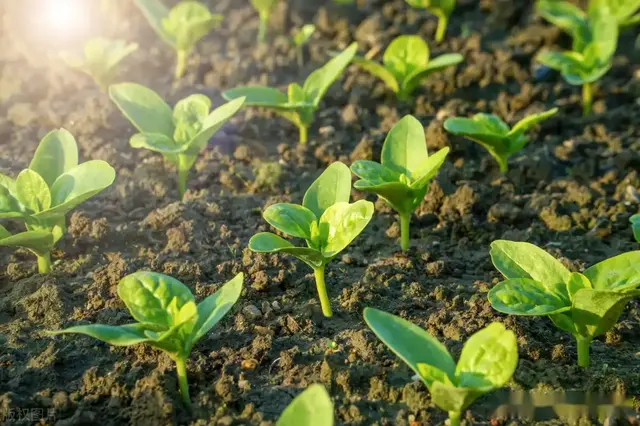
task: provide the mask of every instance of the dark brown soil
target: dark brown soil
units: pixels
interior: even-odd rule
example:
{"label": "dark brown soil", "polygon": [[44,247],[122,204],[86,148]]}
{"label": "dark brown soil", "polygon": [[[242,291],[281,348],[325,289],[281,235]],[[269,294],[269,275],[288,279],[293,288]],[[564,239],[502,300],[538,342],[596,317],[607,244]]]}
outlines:
{"label": "dark brown soil", "polygon": [[[313,382],[325,383],[335,403],[337,425],[441,425],[447,415],[434,406],[424,384],[412,382],[410,370],[379,342],[362,321],[361,310],[370,305],[408,318],[442,340],[456,357],[467,337],[493,320],[502,321],[518,335],[520,362],[509,388],[624,392],[640,410],[640,300],[632,301],[613,330],[592,344],[592,368],[577,368],[575,341],[544,318],[505,317],[491,309],[485,294],[500,277],[491,264],[487,248],[494,239],[526,240],[544,247],[574,270],[637,247],[628,225],[629,216],[638,211],[640,148],[638,65],[634,30],[623,34],[614,67],[598,84],[593,115],[581,118],[579,89],[565,84],[557,74],[536,72],[532,57],[542,46],[569,46],[567,37],[532,14],[532,1],[460,0],[443,45],[431,43],[432,53],[461,52],[466,60],[459,67],[431,77],[410,102],[397,102],[377,80],[353,66],[327,94],[305,146],[298,146],[296,128],[267,112],[245,109],[219,132],[193,169],[185,202],[178,203],[174,170],[156,154],[128,147],[132,127],[88,78],[67,70],[45,54],[71,42],[56,34],[38,35],[29,31],[29,1],[4,12],[13,14],[0,34],[0,172],[14,175],[27,166],[41,137],[52,128],[65,127],[77,137],[82,159],[105,159],[118,170],[114,187],[79,207],[68,220],[69,231],[54,253],[54,272],[48,276],[37,275],[34,257],[25,251],[0,250],[0,410],[55,409],[56,426],[107,424],[270,425],[298,392]],[[280,86],[301,78],[355,38],[363,50],[385,46],[395,35],[416,33],[432,41],[436,23],[432,15],[409,8],[404,1],[360,0],[360,7],[306,0],[283,2],[272,21],[269,44],[256,46],[257,16],[245,0],[222,0],[208,3],[225,17],[224,25],[201,42],[183,81],[172,82],[174,57],[126,0],[120,23],[95,25],[91,31],[138,41],[142,47],[126,64],[122,78],[148,85],[173,102],[190,93],[205,93],[221,104],[220,91],[240,84],[259,83]],[[254,254],[246,248],[252,234],[270,229],[260,215],[266,205],[286,201],[300,202],[306,188],[330,162],[378,158],[385,134],[400,117],[411,112],[426,125],[429,150],[448,145],[453,150],[413,219],[412,248],[407,255],[399,254],[397,217],[379,201],[375,217],[360,237],[328,267],[327,283],[335,314],[330,320],[321,316],[310,269],[294,258]],[[245,274],[245,290],[237,306],[195,349],[187,366],[195,412],[189,414],[180,403],[173,364],[168,357],[148,347],[115,348],[81,335],[52,339],[40,333],[83,322],[121,324],[131,319],[115,292],[118,279],[141,268],[171,274],[189,286],[200,300],[242,270]],[[495,113],[510,121],[559,105],[561,113],[541,125],[528,147],[511,161],[511,170],[502,177],[491,157],[476,144],[444,133],[443,119],[482,111]],[[319,27],[300,70],[286,37],[291,29],[311,20]],[[489,395],[473,405],[467,415],[471,424],[498,424]],[[565,424],[559,420],[535,424]]]}

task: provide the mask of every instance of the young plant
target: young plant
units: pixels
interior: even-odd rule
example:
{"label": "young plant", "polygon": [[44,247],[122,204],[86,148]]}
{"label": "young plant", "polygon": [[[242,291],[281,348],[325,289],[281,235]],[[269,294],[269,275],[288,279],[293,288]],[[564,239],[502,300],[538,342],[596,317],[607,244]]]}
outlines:
{"label": "young plant", "polygon": [[408,99],[422,81],[434,72],[456,65],[465,59],[462,55],[455,53],[442,55],[430,60],[430,52],[427,44],[420,36],[402,35],[397,37],[392,41],[384,52],[382,64],[363,57],[354,57],[353,62],[371,74],[382,80],[396,95],[401,100]]}
{"label": "young plant", "polygon": [[99,86],[102,90],[106,92],[109,85],[113,83],[117,75],[118,70],[118,66],[125,58],[138,49],[137,43],[128,43],[122,40],[114,40],[98,37],[87,40],[84,45],[84,56],[82,57],[66,53],[61,54],[61,59],[70,67],[78,70],[90,76]]}
{"label": "young plant", "polygon": [[439,150],[435,155],[429,156],[427,151],[424,128],[418,120],[411,115],[407,115],[396,124],[387,135],[382,149],[381,163],[367,160],[358,160],[351,165],[351,171],[361,179],[355,183],[354,188],[373,193],[385,200],[398,214],[400,218],[401,238],[401,246],[403,251],[408,250],[410,234],[409,230],[411,215],[423,200],[430,182],[435,176],[442,165],[449,151],[449,147]]}
{"label": "young plant", "polygon": [[299,128],[299,141],[302,145],[307,142],[308,129],[313,121],[314,114],[327,90],[338,78],[354,57],[357,47],[357,43],[352,43],[346,50],[309,75],[302,87],[296,83],[290,83],[287,95],[276,89],[262,86],[245,86],[225,91],[222,95],[227,101],[241,97],[246,97],[245,105],[255,106],[273,109],[275,113],[290,121]]}
{"label": "young plant", "polygon": [[242,107],[245,98],[238,98],[211,111],[211,100],[203,94],[191,95],[177,102],[173,109],[154,91],[136,83],[120,83],[109,87],[109,95],[124,115],[140,133],[134,134],[130,140],[130,145],[135,148],[144,148],[160,153],[178,169],[178,188],[181,201],[186,190],[189,171],[195,163],[199,154],[207,145],[212,136]]}
{"label": "young plant", "polygon": [[415,8],[421,8],[426,9],[438,17],[438,25],[435,38],[438,43],[443,41],[448,23],[449,17],[455,8],[456,2],[455,0],[405,0],[408,4]]}
{"label": "young plant", "polygon": [[39,273],[50,273],[51,267],[50,252],[66,231],[65,215],[82,203],[111,185],[115,178],[115,170],[106,162],[99,160],[93,160],[78,165],[78,152],[75,138],[65,128],[49,132],[41,141],[28,168],[23,170],[15,180],[0,173],[0,219],[7,218],[22,221],[27,231],[13,235],[0,224],[0,246],[19,247],[28,249],[37,256]]}
{"label": "young plant", "polygon": [[640,21],[640,14],[636,14],[640,6],[640,1],[636,0],[590,0],[588,4],[587,12],[585,12],[577,6],[569,2],[560,0],[539,0],[536,5],[536,10],[544,19],[566,31],[574,39],[574,45],[573,50],[582,50],[579,44],[583,41],[590,38],[588,15],[599,13],[598,9],[607,8],[620,29],[627,28],[636,24]]}
{"label": "young plant", "polygon": [[305,194],[302,205],[281,203],[269,206],[263,213],[264,219],[272,226],[285,234],[306,240],[307,247],[296,247],[288,241],[272,233],[264,232],[254,235],[249,242],[249,247],[252,251],[262,253],[284,253],[292,255],[305,263],[313,269],[318,293],[323,314],[327,317],[332,317],[332,312],[325,282],[325,267],[335,256],[343,250],[359,235],[369,222],[374,212],[373,203],[363,200],[350,204],[351,174],[348,167],[339,161],[331,164],[309,188]]}
{"label": "young plant", "polygon": [[323,385],[319,384],[313,384],[295,398],[285,409],[276,423],[276,426],[334,426],[333,404],[329,395]]}
{"label": "young plant", "polygon": [[535,316],[547,315],[557,327],[572,334],[576,340],[578,352],[578,366],[589,367],[589,347],[592,340],[605,333],[614,326],[628,301],[640,293],[640,251],[629,252],[603,261],[587,269],[583,273],[571,272],[553,257],[543,250],[529,243],[499,240],[492,243],[490,253],[494,266],[507,278],[489,291],[488,298],[493,308],[501,312],[514,315]]}
{"label": "young plant", "polygon": [[378,338],[409,366],[427,386],[434,404],[449,413],[449,426],[459,426],[463,411],[482,395],[505,385],[511,378],[517,366],[518,360],[517,342],[514,333],[506,328],[500,323],[494,322],[471,336],[464,345],[457,364],[442,343],[418,326],[397,316],[372,308],[365,308],[364,315],[365,321]]}
{"label": "young plant", "polygon": [[479,113],[470,118],[455,117],[447,119],[444,124],[445,129],[452,134],[465,137],[481,145],[494,157],[503,173],[508,172],[508,161],[510,156],[519,152],[528,144],[529,140],[525,133],[534,126],[554,115],[558,111],[557,107],[548,111],[528,116],[518,122],[511,128],[496,115]]}
{"label": "young plant", "polygon": [[302,27],[298,30],[294,30],[293,43],[296,48],[296,54],[299,66],[302,67],[303,65],[303,52],[302,47],[308,42],[315,31],[315,25],[307,24]]}
{"label": "young plant", "polygon": [[259,15],[259,20],[260,20],[257,39],[259,43],[265,42],[270,15],[277,4],[277,0],[250,0],[251,4],[255,8]]}
{"label": "young plant", "polygon": [[194,1],[181,1],[169,11],[159,0],[135,0],[135,3],[159,37],[177,52],[177,63],[174,77],[179,78],[185,73],[187,57],[194,49],[198,41],[208,34],[212,29],[217,28],[223,19],[222,15],[211,14],[207,7],[201,3]]}
{"label": "young plant", "polygon": [[88,325],[79,325],[62,330],[46,332],[50,335],[56,335],[73,333],[87,335],[115,346],[128,346],[144,343],[167,353],[176,365],[179,387],[185,405],[190,408],[190,400],[187,377],[186,362],[195,344],[215,325],[221,320],[234,305],[241,294],[244,274],[240,273],[230,281],[224,284],[219,290],[196,305],[194,297],[189,288],[179,281],[169,276],[153,272],[141,271],[126,276],[118,283],[117,292],[137,322],[119,326],[98,324]]}
{"label": "young plant", "polygon": [[637,242],[640,242],[640,214],[635,214],[637,215],[633,215],[630,219],[630,222],[632,226],[632,230],[635,238]]}
{"label": "young plant", "polygon": [[593,91],[592,84],[608,72],[612,64],[612,60],[616,50],[618,34],[618,24],[610,9],[606,3],[601,3],[600,7],[592,7],[587,15],[575,6],[562,2],[540,1],[538,5],[538,10],[546,19],[567,31],[573,37],[572,51],[562,52],[546,51],[537,56],[537,61],[548,67],[559,71],[567,83],[574,85],[582,85],[583,115],[589,115],[593,100]]}

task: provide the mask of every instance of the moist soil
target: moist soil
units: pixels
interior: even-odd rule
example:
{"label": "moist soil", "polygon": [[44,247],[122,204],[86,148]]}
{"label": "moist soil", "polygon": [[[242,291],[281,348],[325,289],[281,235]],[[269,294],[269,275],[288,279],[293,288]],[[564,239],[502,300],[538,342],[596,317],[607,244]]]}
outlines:
{"label": "moist soil", "polygon": [[[270,24],[269,43],[256,45],[257,15],[246,1],[221,0],[208,5],[226,17],[221,27],[202,41],[190,59],[186,77],[173,82],[174,54],[155,35],[134,7],[124,0],[115,18],[91,9],[92,25],[86,32],[137,41],[141,49],[125,62],[121,79],[147,84],[172,103],[191,93],[204,93],[220,104],[220,91],[241,84],[267,84],[278,87],[300,80],[355,38],[362,52],[385,47],[398,34],[419,34],[429,41],[433,55],[458,51],[466,57],[462,65],[430,77],[408,102],[397,101],[378,80],[352,66],[329,91],[316,115],[308,145],[297,145],[297,128],[275,115],[252,108],[244,109],[217,133],[192,170],[185,202],[177,202],[176,173],[160,155],[128,146],[133,127],[89,78],[61,66],[52,51],[79,46],[78,37],[43,32],[26,23],[34,12],[29,2],[6,2],[0,54],[0,172],[14,176],[28,164],[41,137],[53,128],[65,127],[76,136],[82,160],[103,159],[118,170],[113,187],[80,206],[68,218],[68,231],[53,253],[53,273],[37,275],[34,256],[24,250],[0,249],[0,408],[6,414],[34,408],[45,414],[40,423],[62,425],[272,425],[293,397],[314,381],[325,384],[334,401],[337,425],[439,425],[447,415],[432,404],[427,388],[375,337],[362,320],[363,307],[372,306],[412,320],[442,341],[457,359],[466,338],[492,321],[500,321],[517,334],[520,361],[508,389],[626,394],[635,409],[617,424],[630,424],[640,408],[640,300],[631,300],[614,329],[591,344],[591,368],[577,368],[575,341],[545,318],[503,316],[492,309],[485,295],[500,279],[489,258],[488,245],[496,239],[529,241],[545,248],[575,272],[604,259],[637,248],[627,221],[638,209],[640,149],[638,65],[634,30],[622,34],[614,66],[596,87],[593,115],[581,117],[580,90],[563,82],[558,73],[536,68],[532,58],[543,47],[569,48],[569,38],[534,15],[532,1],[460,0],[441,45],[432,42],[437,20],[424,11],[410,9],[403,0],[366,1],[351,5],[302,0],[280,3]],[[310,268],[292,257],[251,253],[246,247],[252,234],[270,229],[260,214],[269,204],[301,201],[307,187],[332,161],[378,160],[384,138],[397,119],[412,113],[425,124],[429,151],[449,145],[451,153],[412,219],[410,251],[399,252],[397,217],[383,202],[376,201],[376,215],[360,236],[327,267],[327,284],[335,316],[322,317]],[[167,356],[147,346],[112,347],[85,336],[46,337],[42,331],[84,323],[124,324],[132,320],[115,291],[120,278],[139,269],[167,273],[183,281],[200,301],[240,271],[245,273],[244,291],[235,308],[195,347],[187,366],[194,412],[190,413],[182,406],[173,364]],[[557,105],[561,111],[536,129],[526,149],[511,159],[509,172],[501,176],[495,162],[481,147],[443,131],[444,118],[483,112],[496,113],[509,123]],[[468,424],[567,424],[558,418],[501,421],[493,413],[497,402],[489,394],[472,405],[466,415]],[[288,38],[292,29],[312,21],[318,29],[299,66]],[[5,424],[34,424],[37,418],[5,417]],[[353,199],[376,198],[353,190]],[[17,223],[4,222],[11,231],[21,230]]]}

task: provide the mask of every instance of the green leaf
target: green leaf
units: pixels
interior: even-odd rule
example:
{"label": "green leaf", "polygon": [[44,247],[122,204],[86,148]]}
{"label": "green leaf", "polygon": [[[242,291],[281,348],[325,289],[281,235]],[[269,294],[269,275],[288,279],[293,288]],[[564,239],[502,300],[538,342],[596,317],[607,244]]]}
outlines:
{"label": "green leaf", "polygon": [[177,48],[177,42],[174,36],[165,30],[162,22],[169,14],[169,9],[164,6],[160,0],[134,0],[135,4],[142,13],[148,22],[161,39],[166,43],[174,48]]}
{"label": "green leaf", "polygon": [[385,51],[383,58],[384,65],[395,77],[398,82],[403,82],[412,74],[425,68],[429,61],[429,48],[426,42],[420,36],[406,35],[402,35],[395,38],[389,45]]}
{"label": "green leaf", "polygon": [[223,285],[220,289],[197,305],[197,320],[194,326],[189,341],[189,345],[193,345],[198,341],[227,314],[237,301],[241,294],[243,286],[243,281],[244,277],[243,273],[239,273],[234,278]]}
{"label": "green leaf", "polygon": [[506,329],[501,323],[493,322],[488,326],[472,335],[465,343],[456,368],[456,374],[459,386],[473,388],[485,392],[502,387],[510,380],[518,364],[518,352],[516,335],[511,331]]}
{"label": "green leaf", "polygon": [[[610,62],[617,48],[618,32],[618,22],[612,14],[610,8],[605,5],[590,12],[588,18],[589,27],[591,32],[591,41],[585,48],[584,54],[587,59],[587,64],[596,64],[601,65],[605,63]],[[592,56],[596,61],[589,60],[589,56]]]}
{"label": "green leaf", "polygon": [[205,5],[196,1],[182,1],[169,11],[168,15],[161,20],[161,24],[165,32],[171,35],[175,42],[175,47],[181,51],[190,52],[195,46],[197,42],[201,39],[212,29],[218,26],[222,18],[218,15],[212,15]]}
{"label": "green leaf", "polygon": [[316,108],[328,89],[340,76],[344,70],[351,62],[357,50],[357,43],[354,42],[340,54],[333,58],[322,67],[316,70],[309,75],[305,81],[303,88],[306,94],[306,99]]}
{"label": "green leaf", "polygon": [[83,325],[71,327],[63,330],[45,332],[51,336],[66,334],[83,334],[97,339],[115,346],[129,346],[147,342],[151,339],[145,336],[143,328],[138,324],[132,324],[121,326],[113,326],[98,324],[92,325]]}
{"label": "green leaf", "polygon": [[327,208],[319,221],[319,225],[322,253],[325,258],[332,258],[347,247],[362,231],[367,225],[373,216],[374,210],[374,204],[365,200],[360,200],[352,204],[345,202],[339,202]]}
{"label": "green leaf", "polygon": [[611,291],[590,289],[581,289],[574,294],[573,305],[571,311],[572,317],[580,334],[585,337],[596,337],[603,334],[615,325],[625,306],[632,297],[632,295],[616,293]]}
{"label": "green leaf", "polygon": [[632,226],[632,230],[635,238],[637,242],[640,242],[640,214],[635,214],[637,215],[633,215],[630,219],[630,222]]}
{"label": "green leaf", "polygon": [[[452,383],[455,379],[455,363],[444,345],[424,330],[416,325],[397,316],[372,308],[366,307],[364,311],[364,319],[376,336],[411,368],[416,374],[420,375],[418,364],[427,364],[433,366],[446,374]],[[427,378],[423,378],[429,387]]]}
{"label": "green leaf", "polygon": [[387,135],[382,149],[381,158],[382,165],[398,174],[403,174],[412,179],[416,178],[415,173],[421,170],[428,157],[424,128],[420,122],[413,116],[408,115],[399,120]]}
{"label": "green leaf", "polygon": [[317,268],[322,266],[326,263],[322,253],[314,249],[305,247],[296,247],[286,240],[274,234],[267,232],[263,232],[254,235],[249,242],[249,249],[255,252],[266,253],[283,253],[292,255],[306,263],[313,268]]}
{"label": "green leaf", "polygon": [[557,113],[558,109],[557,107],[552,109],[538,114],[533,114],[528,116],[516,123],[509,133],[510,138],[511,137],[518,134],[524,133],[537,124],[549,118]]}
{"label": "green leaf", "polygon": [[340,162],[334,162],[317,178],[307,190],[303,199],[303,206],[310,210],[315,214],[316,218],[320,218],[329,207],[339,202],[348,202],[350,197],[351,189],[351,173],[348,167],[344,164]]}
{"label": "green leaf", "polygon": [[211,106],[211,100],[206,96],[199,94],[193,94],[179,101],[175,106],[173,110],[173,121],[175,128],[173,138],[178,144],[185,144],[192,140],[202,129],[202,123],[209,113]]}
{"label": "green leaf", "polygon": [[587,277],[580,273],[572,272],[569,280],[567,283],[567,292],[571,301],[573,301],[575,293],[579,290],[585,288],[592,288],[592,284]]}
{"label": "green leaf", "polygon": [[396,212],[403,214],[407,214],[412,212],[423,199],[425,191],[415,191],[405,184],[400,182],[386,183],[371,186],[369,182],[363,180],[359,180],[353,185],[356,189],[373,193],[384,199]]}
{"label": "green leaf", "polygon": [[5,228],[1,225],[0,226],[0,240],[1,240],[9,237],[13,235]]}
{"label": "green leaf", "polygon": [[286,408],[276,423],[276,426],[334,426],[333,404],[329,395],[323,385],[319,384],[313,384],[295,398]]}
{"label": "green leaf", "polygon": [[498,284],[489,291],[488,296],[488,300],[494,309],[507,314],[529,316],[549,315],[567,311],[571,308],[569,302],[556,294],[552,293],[544,284],[527,278],[518,278],[516,279],[509,279]]}
{"label": "green leaf", "polygon": [[425,187],[435,176],[443,164],[449,151],[449,146],[441,149],[435,154],[429,157],[422,166],[419,171],[415,172],[416,180],[410,185],[412,189],[417,190]]}
{"label": "green leaf", "polygon": [[470,388],[456,387],[438,382],[434,382],[430,389],[431,399],[438,407],[450,413],[460,413],[484,393],[482,391]]}
{"label": "green leaf", "polygon": [[400,176],[399,174],[384,166],[377,162],[366,160],[356,160],[351,166],[351,171],[356,175],[363,180],[363,185],[370,186],[381,185],[387,183],[399,182]]}
{"label": "green leaf", "polygon": [[23,217],[26,213],[17,198],[13,195],[16,191],[15,187],[15,183],[11,181],[10,185],[12,189],[8,189],[7,187],[0,185],[0,218],[10,218]]}
{"label": "green leaf", "polygon": [[305,104],[306,100],[306,95],[303,89],[299,84],[295,83],[290,83],[288,87],[287,93],[287,97],[288,101],[291,105]]}
{"label": "green leaf", "polygon": [[589,13],[596,12],[592,9],[599,9],[603,7],[608,7],[610,11],[620,26],[621,26],[635,14],[640,8],[640,0],[590,0],[589,5]]}
{"label": "green leaf", "polygon": [[157,133],[136,133],[130,139],[130,146],[137,149],[142,148],[165,154],[178,154],[184,152],[188,146],[179,144],[169,137],[163,134]]}
{"label": "green leaf", "polygon": [[454,387],[457,386],[452,381],[452,379],[443,371],[431,365],[426,364],[422,363],[418,363],[417,366],[419,373],[418,375],[430,389],[435,382],[439,382],[446,385]]}
{"label": "green leaf", "polygon": [[[49,253],[55,244],[56,239],[53,233],[49,231],[37,230],[33,231],[28,231],[12,235],[6,235],[4,238],[0,239],[0,246],[15,247],[19,247],[28,249],[39,256]],[[7,232],[5,228],[4,232]]]}
{"label": "green leaf", "polygon": [[245,104],[248,106],[255,106],[271,108],[275,108],[296,109],[295,105],[289,104],[289,100],[286,94],[276,89],[262,86],[244,86],[224,91],[222,94],[223,98],[230,101],[242,97],[246,97]]}
{"label": "green leaf", "polygon": [[582,273],[591,281],[594,290],[617,290],[622,288],[633,287],[640,285],[640,251],[632,251],[607,259],[592,266]]}
{"label": "green leaf", "polygon": [[299,47],[305,44],[312,36],[316,29],[315,25],[311,24],[306,24],[299,29],[301,30],[296,30],[293,39],[295,45]]}
{"label": "green leaf", "polygon": [[124,301],[132,316],[141,323],[151,323],[167,329],[185,320],[180,315],[182,307],[190,302],[194,303],[194,298],[190,290],[178,280],[163,274],[145,271],[140,271],[126,276],[119,282],[117,291],[120,298]]}
{"label": "green leaf", "polygon": [[154,91],[141,85],[134,83],[120,83],[109,87],[109,94],[112,100],[118,107],[129,121],[134,125],[139,132],[144,133],[161,133],[172,139],[174,133],[173,112],[167,103]]}
{"label": "green leaf", "polygon": [[303,238],[307,240],[312,239],[311,232],[311,224],[318,220],[312,211],[305,207],[294,204],[281,203],[269,206],[264,212],[263,216],[266,221],[274,227],[284,233],[294,237]]}
{"label": "green leaf", "polygon": [[25,207],[31,211],[37,213],[44,211],[50,208],[52,203],[52,196],[49,187],[43,178],[36,172],[30,169],[24,169],[18,176],[16,183],[16,193],[18,201]]}
{"label": "green leaf", "polygon": [[40,175],[50,188],[58,177],[78,165],[78,152],[76,142],[72,134],[64,129],[50,131],[41,141],[30,164],[29,168]]}
{"label": "green leaf", "polygon": [[355,56],[353,59],[353,63],[357,65],[364,70],[383,81],[389,89],[393,91],[394,93],[398,93],[400,89],[399,84],[394,74],[382,65],[372,60],[369,60],[361,57]]}
{"label": "green leaf", "polygon": [[447,131],[455,135],[462,136],[480,144],[488,150],[502,153],[505,152],[507,147],[506,142],[509,130],[508,126],[497,117],[492,115],[479,113],[470,118],[456,117],[446,119],[443,126]]}
{"label": "green leaf", "polygon": [[115,179],[115,171],[107,162],[100,160],[91,160],[80,165],[59,176],[54,183],[51,190],[52,198],[52,208],[51,208],[33,216],[40,218],[45,218],[64,215],[83,202],[87,200],[111,185]]}
{"label": "green leaf", "polygon": [[414,70],[408,75],[405,78],[401,83],[404,93],[409,94],[413,93],[422,81],[434,72],[438,71],[447,67],[456,65],[464,60],[463,56],[459,54],[444,54],[432,60],[423,68],[419,68]]}
{"label": "green leaf", "polygon": [[589,41],[591,37],[589,26],[586,13],[576,6],[566,1],[552,0],[539,0],[536,4],[536,10],[544,19],[566,31],[574,40],[573,49],[580,52]]}

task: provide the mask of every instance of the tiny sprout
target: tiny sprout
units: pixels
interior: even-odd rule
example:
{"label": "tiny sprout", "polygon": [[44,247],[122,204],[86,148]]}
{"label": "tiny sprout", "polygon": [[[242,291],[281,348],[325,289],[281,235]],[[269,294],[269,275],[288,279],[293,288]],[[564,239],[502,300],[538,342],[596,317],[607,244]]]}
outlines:
{"label": "tiny sprout", "polygon": [[241,294],[244,274],[240,273],[214,293],[196,305],[194,297],[189,288],[179,281],[167,275],[151,272],[141,271],[125,276],[118,284],[117,293],[126,305],[132,316],[138,322],[119,326],[98,324],[88,325],[79,325],[62,330],[46,332],[52,336],[71,333],[84,334],[115,346],[129,346],[141,343],[145,343],[168,354],[175,363],[181,395],[186,406],[191,407],[187,377],[186,362],[195,344],[230,311]]}
{"label": "tiny sprout", "polygon": [[495,158],[499,165],[500,171],[504,173],[508,171],[508,161],[510,156],[519,152],[528,144],[529,140],[525,133],[534,126],[554,115],[558,111],[557,107],[545,112],[530,115],[519,121],[511,128],[498,117],[492,114],[479,113],[470,118],[454,117],[446,120],[444,126],[447,131],[455,135],[463,136],[481,145]]}
{"label": "tiny sprout", "polygon": [[78,70],[90,76],[99,86],[105,92],[112,83],[114,83],[118,70],[118,66],[125,58],[138,49],[137,43],[128,43],[122,40],[111,40],[99,37],[87,40],[84,45],[84,56],[82,57],[65,52],[60,55],[61,59],[70,67]]}
{"label": "tiny sprout", "polygon": [[303,52],[302,48],[310,39],[314,33],[316,28],[311,24],[307,24],[301,28],[294,31],[293,39],[293,43],[296,47],[296,53],[299,67],[303,67]]}
{"label": "tiny sprout", "polygon": [[14,219],[23,221],[27,231],[13,235],[0,224],[0,246],[20,247],[28,249],[37,256],[39,273],[50,273],[51,267],[50,251],[66,232],[65,215],[77,206],[110,186],[115,178],[115,170],[106,162],[99,160],[93,160],[78,165],[78,149],[74,138],[65,128],[49,132],[41,141],[28,168],[23,170],[15,180],[0,173],[0,218]]}
{"label": "tiny sprout", "polygon": [[383,145],[381,157],[381,163],[365,160],[359,160],[353,163],[351,171],[362,179],[355,183],[354,188],[373,193],[385,200],[400,215],[401,245],[403,251],[408,250],[410,237],[409,227],[412,213],[422,203],[430,182],[435,176],[446,158],[449,148],[443,148],[430,157],[427,152],[424,128],[418,120],[409,114],[399,121],[388,134]]}
{"label": "tiny sprout", "polygon": [[208,34],[210,30],[218,27],[223,19],[221,15],[211,14],[207,7],[201,3],[194,1],[181,1],[169,11],[159,0],[135,0],[135,4],[141,11],[151,26],[164,42],[176,50],[177,56],[177,62],[174,77],[179,78],[185,73],[187,57],[194,49],[198,41]]}
{"label": "tiny sprout", "polygon": [[195,163],[200,152],[205,148],[212,137],[243,105],[244,98],[238,98],[211,111],[211,100],[203,94],[191,95],[177,102],[173,109],[154,91],[136,83],[120,83],[109,87],[109,94],[112,100],[139,132],[131,137],[130,145],[135,148],[144,148],[160,153],[178,169],[178,188],[181,201],[186,190],[189,171]]}
{"label": "tiny sprout", "polygon": [[315,112],[329,87],[335,82],[352,60],[357,48],[357,43],[352,43],[345,51],[333,58],[322,67],[311,73],[302,86],[295,83],[291,83],[286,94],[277,89],[263,86],[249,86],[239,87],[225,91],[222,95],[227,101],[241,97],[246,97],[245,105],[262,107],[272,109],[276,113],[295,124],[299,130],[299,141],[302,145],[308,141],[308,129],[313,121]]}
{"label": "tiny sprout", "polygon": [[637,215],[633,215],[630,219],[630,222],[632,226],[632,230],[636,241],[640,243],[640,214],[635,214]]}
{"label": "tiny sprout", "polygon": [[312,384],[292,401],[283,412],[276,423],[276,426],[334,426],[333,404],[329,395],[323,385],[319,384]]}
{"label": "tiny sprout", "polygon": [[456,0],[405,0],[408,4],[415,8],[421,8],[426,9],[438,17],[438,25],[435,38],[438,43],[443,41],[448,23],[449,17],[455,8]]}
{"label": "tiny sprout", "polygon": [[261,43],[265,41],[266,39],[267,28],[271,13],[277,4],[277,0],[250,0],[251,4],[255,8],[259,15],[259,20],[260,20],[257,38],[258,42]]}
{"label": "tiny sprout", "polygon": [[383,64],[363,57],[355,56],[353,62],[371,74],[382,80],[387,86],[391,90],[402,100],[408,99],[422,81],[433,73],[448,67],[456,65],[464,60],[463,56],[456,53],[442,55],[430,60],[430,52],[427,44],[420,36],[400,35],[389,44],[383,56]]}
{"label": "tiny sprout", "polygon": [[284,203],[271,205],[264,211],[263,216],[268,223],[280,231],[291,236],[305,239],[308,247],[297,247],[288,241],[272,233],[262,232],[255,235],[249,240],[249,249],[261,253],[282,253],[289,254],[301,260],[313,269],[319,298],[323,314],[327,317],[333,316],[325,282],[325,266],[353,241],[369,223],[374,211],[373,203],[363,200],[349,204],[351,189],[351,173],[346,165],[340,162],[335,162],[328,167],[309,188],[304,196],[302,205]]}

